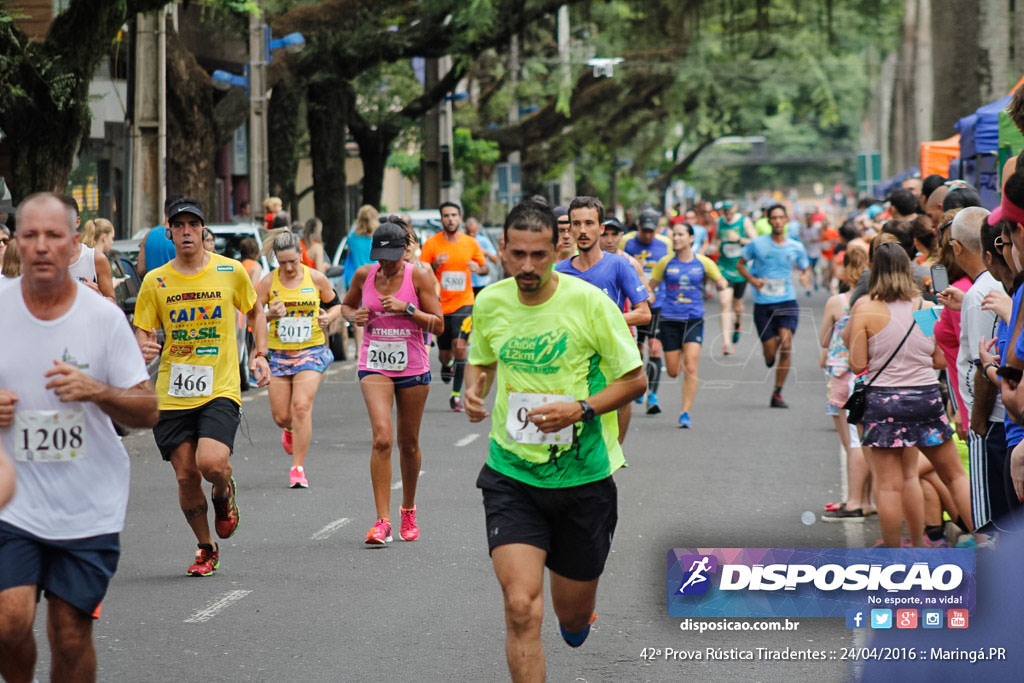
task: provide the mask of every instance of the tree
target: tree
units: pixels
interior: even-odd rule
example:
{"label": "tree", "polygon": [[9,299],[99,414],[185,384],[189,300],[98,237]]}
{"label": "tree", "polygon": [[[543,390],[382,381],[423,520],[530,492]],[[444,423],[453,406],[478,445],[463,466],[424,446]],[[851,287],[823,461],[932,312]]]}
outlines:
{"label": "tree", "polygon": [[126,21],[136,13],[157,9],[166,4],[166,0],[72,0],[55,18],[42,42],[32,41],[14,22],[13,11],[5,4],[0,5],[0,125],[11,153],[12,174],[7,180],[15,202],[35,190],[64,191],[75,155],[89,127],[90,117],[88,88],[96,69]]}

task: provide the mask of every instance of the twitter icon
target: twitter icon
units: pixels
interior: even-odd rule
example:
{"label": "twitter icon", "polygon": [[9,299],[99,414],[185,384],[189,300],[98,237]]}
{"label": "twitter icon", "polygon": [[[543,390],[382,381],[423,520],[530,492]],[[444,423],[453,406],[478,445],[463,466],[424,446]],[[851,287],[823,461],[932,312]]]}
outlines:
{"label": "twitter icon", "polygon": [[871,620],[871,627],[874,629],[892,629],[892,613],[891,609],[872,609],[870,614]]}

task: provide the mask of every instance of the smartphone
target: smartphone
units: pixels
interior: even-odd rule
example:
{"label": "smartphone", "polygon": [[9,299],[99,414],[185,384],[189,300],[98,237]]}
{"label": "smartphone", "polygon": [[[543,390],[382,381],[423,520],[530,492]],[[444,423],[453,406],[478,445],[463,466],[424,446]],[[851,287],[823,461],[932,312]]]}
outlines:
{"label": "smartphone", "polygon": [[939,293],[947,289],[950,285],[946,268],[943,265],[937,264],[931,266],[932,289],[935,293]]}

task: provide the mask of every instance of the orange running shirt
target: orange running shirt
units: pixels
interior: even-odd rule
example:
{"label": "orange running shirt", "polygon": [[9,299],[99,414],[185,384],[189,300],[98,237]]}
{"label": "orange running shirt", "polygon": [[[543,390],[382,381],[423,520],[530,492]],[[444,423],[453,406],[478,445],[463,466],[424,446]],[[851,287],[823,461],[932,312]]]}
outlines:
{"label": "orange running shirt", "polygon": [[457,233],[458,239],[454,242],[449,242],[443,231],[429,238],[423,245],[419,259],[432,268],[434,261],[442,254],[448,254],[448,259],[441,267],[432,269],[441,286],[440,299],[443,313],[447,315],[453,313],[464,306],[473,306],[474,297],[468,265],[471,260],[482,266],[486,263],[480,244],[473,238],[464,233]]}

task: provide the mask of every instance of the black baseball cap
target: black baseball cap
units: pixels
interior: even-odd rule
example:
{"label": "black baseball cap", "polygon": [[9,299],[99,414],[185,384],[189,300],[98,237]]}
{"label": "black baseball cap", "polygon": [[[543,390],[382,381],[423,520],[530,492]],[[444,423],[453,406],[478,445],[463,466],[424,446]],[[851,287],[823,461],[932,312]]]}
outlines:
{"label": "black baseball cap", "polygon": [[568,207],[564,205],[559,205],[552,210],[557,222],[564,218],[568,219]]}
{"label": "black baseball cap", "polygon": [[606,219],[603,223],[605,229],[615,233],[620,233],[624,232],[624,227],[620,221],[615,217],[613,216]]}
{"label": "black baseball cap", "polygon": [[657,229],[660,215],[657,212],[651,209],[645,209],[638,218],[638,226],[640,230],[653,230]]}
{"label": "black baseball cap", "polygon": [[408,234],[405,229],[394,223],[389,222],[379,226],[373,233],[370,258],[376,260],[397,261],[403,257],[407,244]]}
{"label": "black baseball cap", "polygon": [[205,226],[206,222],[205,215],[197,202],[189,199],[181,199],[173,203],[168,207],[167,214],[168,224],[177,216],[183,213],[190,213],[197,216]]}

